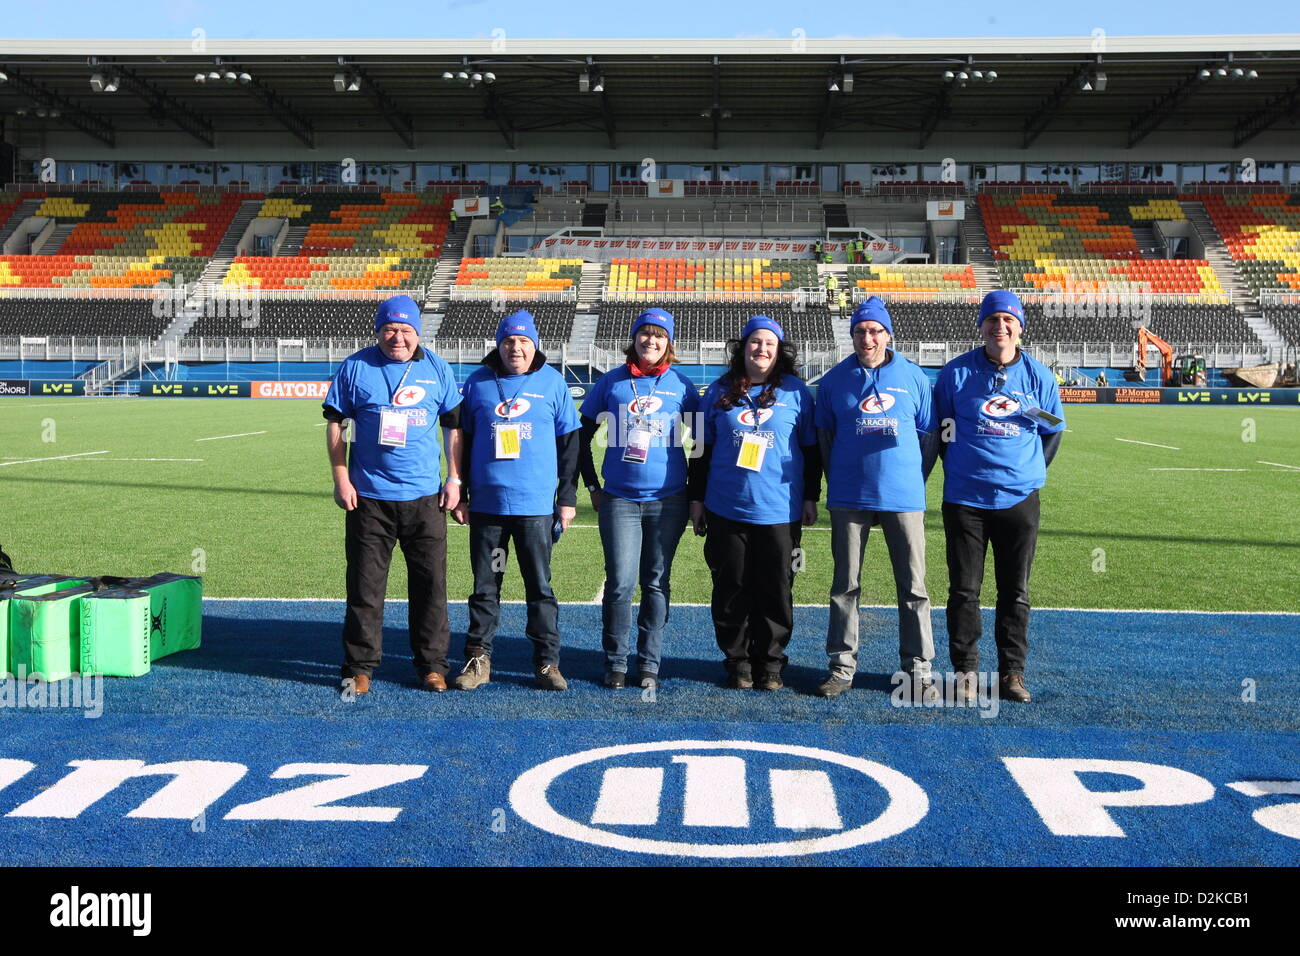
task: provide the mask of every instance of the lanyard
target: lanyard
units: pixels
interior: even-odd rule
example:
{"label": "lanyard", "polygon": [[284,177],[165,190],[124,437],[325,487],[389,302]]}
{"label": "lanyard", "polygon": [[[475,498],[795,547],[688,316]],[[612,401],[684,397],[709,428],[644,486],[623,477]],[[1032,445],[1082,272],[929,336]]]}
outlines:
{"label": "lanyard", "polygon": [[[752,397],[747,392],[744,397],[745,403],[749,405],[753,412],[753,430],[755,434],[759,433],[759,408]],[[763,386],[751,386],[751,388],[756,387],[765,387]]]}
{"label": "lanyard", "polygon": [[[531,373],[524,374],[524,380],[516,391],[514,396],[507,403],[503,387],[502,388],[500,376],[494,376],[494,380],[498,391],[501,402],[504,406],[507,413],[512,410],[519,395],[526,386],[527,381]],[[505,415],[505,420],[509,421],[509,416]]]}
{"label": "lanyard", "polygon": [[[640,413],[640,397],[636,385],[636,380],[635,376],[629,376],[629,383],[634,396],[633,405],[633,420],[636,425],[640,425],[645,420],[645,416]],[[648,397],[653,395],[662,377],[662,372],[653,383]]]}
{"label": "lanyard", "polygon": [[[405,364],[406,365],[400,380],[395,388],[390,387],[390,395],[389,406],[393,405],[395,401],[395,397],[401,390],[414,363],[414,359]],[[388,378],[386,372],[384,374],[385,383],[388,384]]]}
{"label": "lanyard", "polygon": [[[877,377],[874,370],[864,366],[860,366],[870,388],[871,393],[875,396],[878,408],[881,413],[885,411],[883,399],[880,393],[877,382]],[[865,399],[866,395],[860,395],[860,401]]]}

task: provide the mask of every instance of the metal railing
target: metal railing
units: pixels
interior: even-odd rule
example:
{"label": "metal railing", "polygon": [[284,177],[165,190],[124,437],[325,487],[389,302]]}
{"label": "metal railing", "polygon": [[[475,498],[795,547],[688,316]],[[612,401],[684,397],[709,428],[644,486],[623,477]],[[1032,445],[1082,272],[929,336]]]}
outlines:
{"label": "metal railing", "polygon": [[[0,338],[0,359],[19,361],[18,378],[49,376],[39,365],[24,369],[24,362],[75,361],[113,362],[139,366],[234,362],[265,363],[340,362],[354,352],[374,344],[374,336],[295,339],[186,339],[164,342],[139,339],[39,339],[40,344],[20,344],[17,338]],[[1131,342],[1087,343],[1056,342],[1024,345],[1027,352],[1046,364],[1062,368],[1094,367],[1127,368],[1133,364],[1134,346]],[[1256,343],[1174,342],[1175,352],[1198,352],[1206,357],[1208,368],[1226,368],[1281,361],[1283,349],[1269,349]],[[542,349],[554,365],[610,367],[624,363],[622,350],[595,344],[587,348],[571,349],[563,341],[542,339]],[[895,340],[891,347],[902,355],[927,367],[938,367],[979,344],[974,341],[927,342]],[[476,364],[494,347],[494,341],[487,337],[470,339],[428,338],[424,346],[451,363]],[[800,362],[805,371],[828,368],[851,353],[848,344],[801,343]],[[683,364],[726,364],[725,343],[683,341],[675,350]],[[110,373],[93,370],[86,375],[102,382]]]}
{"label": "metal railing", "polygon": [[449,287],[449,298],[451,302],[468,301],[486,301],[491,302],[513,300],[524,300],[544,302],[569,302],[576,303],[578,295],[578,285],[558,290],[539,290],[508,288],[485,286],[459,286],[453,285]]}
{"label": "metal railing", "polygon": [[1282,289],[1261,289],[1258,293],[1258,300],[1261,307],[1266,308],[1274,306],[1300,305],[1300,290],[1294,289]]}
{"label": "metal railing", "polygon": [[763,302],[772,303],[802,304],[824,302],[825,294],[819,288],[772,291],[681,290],[673,291],[656,291],[640,289],[615,289],[605,285],[602,289],[602,299],[606,302],[675,302],[683,304],[734,303]]}

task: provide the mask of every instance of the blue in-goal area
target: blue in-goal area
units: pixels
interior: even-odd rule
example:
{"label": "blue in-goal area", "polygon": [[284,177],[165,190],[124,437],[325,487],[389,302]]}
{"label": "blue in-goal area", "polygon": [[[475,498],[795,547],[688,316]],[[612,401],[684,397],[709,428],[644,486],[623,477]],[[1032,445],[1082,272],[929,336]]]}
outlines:
{"label": "blue in-goal area", "polygon": [[[143,678],[0,684],[0,863],[32,865],[736,865],[1294,865],[1300,855],[1300,662],[1296,615],[1035,610],[1027,681],[1035,701],[1019,706],[986,693],[962,707],[946,692],[926,706],[896,680],[897,618],[893,609],[865,609],[859,673],[853,691],[827,701],[811,693],[825,675],[825,609],[799,607],[784,689],[774,692],[726,690],[706,607],[674,607],[659,688],[604,689],[599,606],[563,605],[560,620],[568,693],[535,690],[522,605],[504,605],[491,683],[473,692],[426,693],[414,685],[402,602],[389,605],[383,662],[367,695],[352,700],[338,692],[340,602],[207,601],[202,649],[159,660]],[[457,664],[466,621],[464,605],[452,607],[453,663]],[[942,611],[935,612],[938,674],[947,670]],[[991,612],[986,612],[984,650],[992,663]]]}

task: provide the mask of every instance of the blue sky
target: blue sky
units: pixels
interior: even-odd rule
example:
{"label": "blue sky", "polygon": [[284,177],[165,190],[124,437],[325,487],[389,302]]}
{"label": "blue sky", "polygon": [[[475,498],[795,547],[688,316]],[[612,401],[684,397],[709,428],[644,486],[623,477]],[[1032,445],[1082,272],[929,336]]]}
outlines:
{"label": "blue sky", "polygon": [[703,38],[749,36],[789,37],[798,28],[807,36],[996,37],[1090,36],[1099,27],[1109,35],[1190,35],[1300,32],[1300,17],[1292,0],[1267,0],[1243,4],[1209,0],[1146,3],[1129,0],[1098,0],[1061,4],[1049,0],[948,4],[909,0],[847,4],[756,0],[714,5],[693,0],[581,0],[522,3],[497,0],[388,0],[308,0],[286,3],[190,0],[50,0],[7,5],[0,33],[9,38],[189,38],[193,29],[202,27],[210,38],[485,38],[497,27],[518,38],[603,37]]}

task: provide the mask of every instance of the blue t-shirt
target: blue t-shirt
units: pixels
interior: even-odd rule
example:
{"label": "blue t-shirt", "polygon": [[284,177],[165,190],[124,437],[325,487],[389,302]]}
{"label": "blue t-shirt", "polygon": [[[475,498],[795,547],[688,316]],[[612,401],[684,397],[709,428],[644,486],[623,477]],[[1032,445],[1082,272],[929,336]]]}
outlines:
{"label": "blue t-shirt", "polygon": [[[1017,360],[1004,367],[1005,382],[999,381],[998,366],[989,360],[981,346],[954,359],[942,368],[935,387],[935,405],[940,424],[952,418],[956,425],[944,457],[944,501],[986,509],[1003,509],[1015,506],[1046,483],[1046,466],[1040,437],[1066,428],[1058,387],[1052,371],[1022,351]],[[1029,418],[1023,411],[1036,406],[1063,420],[1054,426]]]}
{"label": "blue t-shirt", "polygon": [[[534,372],[498,378],[491,368],[481,367],[471,374],[462,387],[466,406],[462,411],[462,427],[472,439],[469,474],[465,479],[472,513],[519,516],[549,515],[554,512],[558,478],[556,438],[579,428],[579,418],[564,378],[555,369],[545,364]],[[496,428],[505,424],[518,424],[520,455],[512,460],[496,458]]]}
{"label": "blue t-shirt", "polygon": [[[424,349],[420,358],[406,363],[388,359],[376,344],[353,354],[343,361],[322,404],[355,421],[349,464],[349,477],[359,496],[383,500],[407,501],[437,493],[440,487],[440,455],[438,417],[462,404],[453,373],[446,361]],[[406,413],[406,447],[379,445],[381,414],[386,411]]]}
{"label": "blue t-shirt", "polygon": [[[727,391],[726,376],[712,383],[701,400],[704,425],[704,442],[713,446],[704,506],[714,513],[734,521],[755,524],[787,523],[799,520],[802,512],[804,455],[802,448],[816,444],[813,397],[803,381],[788,374],[775,392],[775,404],[755,411],[754,403],[766,386],[753,385],[749,392],[750,400],[726,410],[716,404]],[[737,464],[744,434],[757,434],[766,447],[760,471],[745,470]]]}
{"label": "blue t-shirt", "polygon": [[[647,501],[665,498],[686,491],[686,461],[682,443],[681,417],[693,415],[699,408],[699,396],[696,389],[682,373],[671,367],[658,377],[634,377],[625,365],[602,375],[582,405],[581,414],[594,420],[608,422],[606,446],[602,467],[604,491],[617,497],[634,501]],[[636,428],[650,432],[650,445],[643,463],[625,461],[627,437]],[[687,418],[687,428],[694,424]]]}
{"label": "blue t-shirt", "polygon": [[937,428],[929,378],[920,367],[891,350],[888,361],[875,369],[864,368],[855,353],[827,372],[819,382],[815,417],[817,428],[832,433],[830,460],[825,463],[827,478],[827,507],[894,512],[925,511],[925,492],[919,436]]}

